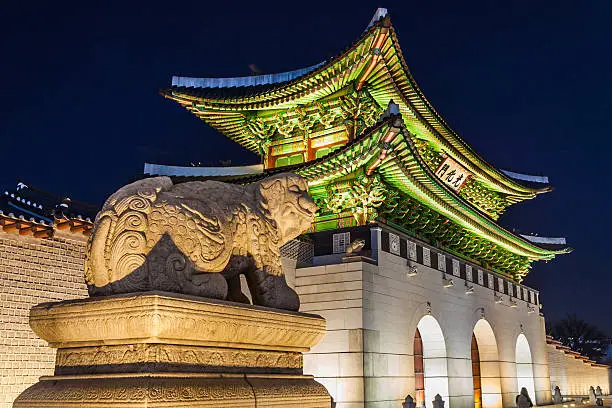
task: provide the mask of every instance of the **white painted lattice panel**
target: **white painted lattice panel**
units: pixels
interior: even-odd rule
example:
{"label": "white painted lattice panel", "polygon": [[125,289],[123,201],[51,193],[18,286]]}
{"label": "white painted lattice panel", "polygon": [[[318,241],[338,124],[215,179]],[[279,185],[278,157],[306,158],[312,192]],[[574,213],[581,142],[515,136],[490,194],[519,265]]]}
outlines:
{"label": "white painted lattice panel", "polygon": [[466,280],[472,282],[473,282],[472,267],[471,265],[466,265]]}
{"label": "white painted lattice panel", "polygon": [[428,248],[423,247],[423,264],[427,266],[431,266],[431,256],[430,249]]}
{"label": "white painted lattice panel", "polygon": [[400,245],[400,238],[397,234],[389,233],[389,250],[391,253],[399,256],[401,252]]}
{"label": "white painted lattice panel", "polygon": [[459,277],[460,275],[460,265],[459,260],[455,259],[453,259],[452,262],[453,275]]}
{"label": "white painted lattice panel", "polygon": [[410,260],[417,261],[417,248],[416,243],[408,240],[407,242],[408,256]]}
{"label": "white painted lattice panel", "polygon": [[440,253],[438,253],[438,270],[445,272],[446,270],[446,258],[444,254]]}
{"label": "white painted lattice panel", "polygon": [[345,253],[347,248],[350,243],[350,232],[345,232],[343,233],[337,233],[333,234],[333,252],[336,253]]}

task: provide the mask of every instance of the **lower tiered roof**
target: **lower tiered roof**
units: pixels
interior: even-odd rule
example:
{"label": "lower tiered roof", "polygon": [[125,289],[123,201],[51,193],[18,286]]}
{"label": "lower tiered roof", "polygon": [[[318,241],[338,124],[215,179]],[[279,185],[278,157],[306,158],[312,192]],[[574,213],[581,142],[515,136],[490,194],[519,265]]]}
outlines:
{"label": "lower tiered roof", "polygon": [[[522,280],[529,270],[532,261],[553,259],[555,255],[570,252],[570,248],[562,244],[539,244],[505,229],[466,201],[437,177],[423,159],[413,141],[397,106],[391,103],[389,108],[376,124],[339,149],[311,162],[240,175],[223,175],[222,167],[216,175],[211,174],[202,178],[219,178],[241,183],[249,183],[278,172],[289,171],[299,174],[308,179],[311,193],[320,207],[319,215],[313,229],[325,228],[331,225],[329,221],[346,219],[350,222],[365,223],[376,219],[385,221],[411,234],[508,276],[518,281]],[[193,177],[179,177],[175,181],[193,180]],[[336,222],[335,227],[348,225]],[[353,214],[361,214],[360,219]]]}

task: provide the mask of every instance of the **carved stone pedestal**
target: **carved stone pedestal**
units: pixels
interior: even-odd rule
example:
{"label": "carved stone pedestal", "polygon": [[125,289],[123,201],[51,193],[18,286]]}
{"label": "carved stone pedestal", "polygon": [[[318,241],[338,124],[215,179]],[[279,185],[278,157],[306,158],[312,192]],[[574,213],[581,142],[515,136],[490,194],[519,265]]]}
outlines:
{"label": "carved stone pedestal", "polygon": [[23,392],[14,402],[14,408],[35,407],[274,407],[329,408],[332,401],[325,388],[309,376],[302,375],[302,354],[322,339],[325,332],[325,319],[315,315],[296,313],[158,292],[41,304],[31,310],[30,325],[37,334],[57,350],[55,376],[41,377],[39,382]]}

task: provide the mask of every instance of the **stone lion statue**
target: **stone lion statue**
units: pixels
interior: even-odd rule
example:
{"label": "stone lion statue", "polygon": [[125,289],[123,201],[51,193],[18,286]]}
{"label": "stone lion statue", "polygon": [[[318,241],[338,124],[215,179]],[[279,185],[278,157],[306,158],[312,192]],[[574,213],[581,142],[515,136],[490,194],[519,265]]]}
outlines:
{"label": "stone lion statue", "polygon": [[245,275],[254,304],[288,310],[299,310],[299,297],[286,283],[280,261],[280,246],[299,235],[310,226],[317,208],[307,191],[306,179],[291,173],[281,173],[249,185],[243,186],[213,181],[194,181],[174,185],[169,177],[157,177],[141,180],[123,187],[109,197],[97,217],[89,240],[85,271],[90,296],[159,290],[249,303],[240,288],[240,274]]}

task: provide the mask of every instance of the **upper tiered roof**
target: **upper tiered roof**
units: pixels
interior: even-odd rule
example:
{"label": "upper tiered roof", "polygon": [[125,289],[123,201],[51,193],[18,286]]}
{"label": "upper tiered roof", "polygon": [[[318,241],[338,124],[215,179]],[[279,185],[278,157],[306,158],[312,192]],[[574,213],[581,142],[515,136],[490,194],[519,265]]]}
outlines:
{"label": "upper tiered roof", "polygon": [[263,117],[266,112],[293,108],[326,98],[352,85],[358,90],[366,88],[379,105],[384,108],[392,100],[397,103],[406,122],[407,129],[419,138],[427,141],[462,165],[488,188],[505,195],[510,203],[532,198],[539,193],[551,191],[547,178],[528,176],[518,173],[501,171],[490,164],[472,149],[448,124],[428,101],[411,74],[405,61],[395,32],[386,9],[378,9],[375,15],[375,19],[357,41],[335,57],[307,68],[278,74],[228,78],[199,78],[173,77],[172,87],[161,91],[163,95],[176,101],[226,135],[254,152],[261,154],[261,140],[248,128],[249,116],[254,112]]}

